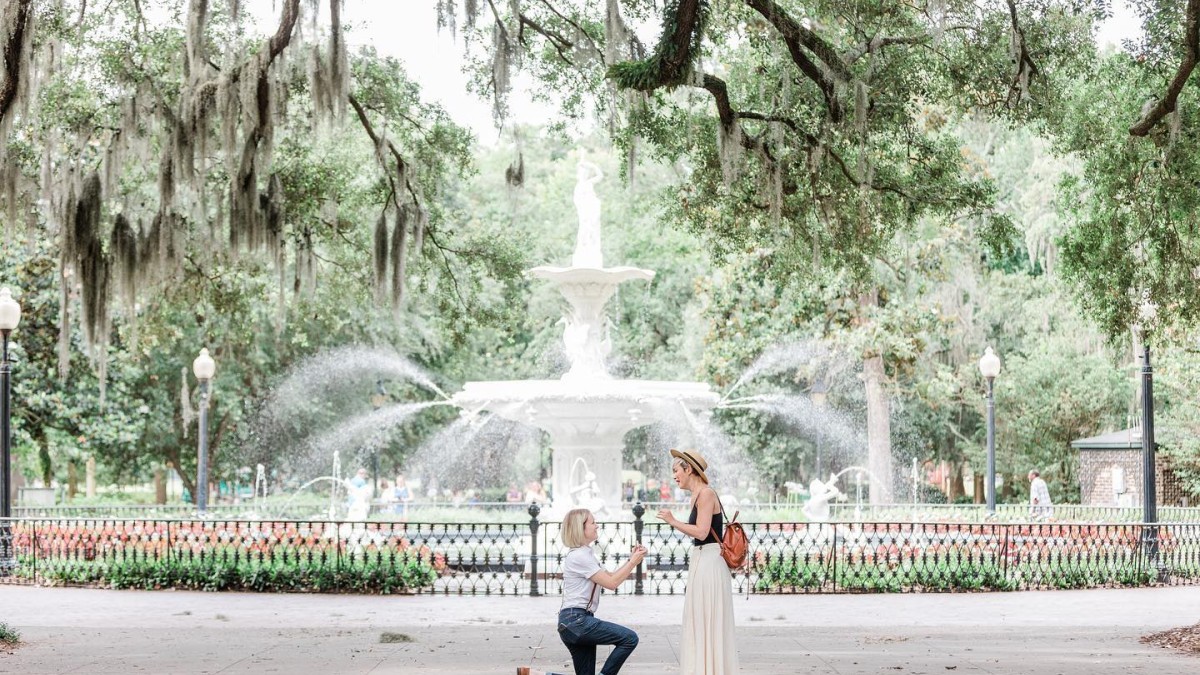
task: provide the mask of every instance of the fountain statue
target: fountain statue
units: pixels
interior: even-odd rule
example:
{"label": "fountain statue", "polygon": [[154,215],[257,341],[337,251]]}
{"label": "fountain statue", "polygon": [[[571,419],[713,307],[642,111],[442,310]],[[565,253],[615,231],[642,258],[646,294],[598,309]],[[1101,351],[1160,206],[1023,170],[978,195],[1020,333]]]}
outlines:
{"label": "fountain statue", "polygon": [[598,166],[581,157],[577,169],[577,184],[574,190],[574,199],[579,221],[575,251],[572,257],[572,266],[577,267],[602,268],[602,261],[600,231],[600,200],[594,188],[603,176]]}
{"label": "fountain statue", "polygon": [[[570,494],[576,508],[588,508],[597,519],[609,515],[606,503],[600,493],[599,487],[596,482],[595,473],[589,470],[583,457],[577,457],[572,470]],[[582,475],[575,475],[576,467],[582,467]]]}
{"label": "fountain statue", "polygon": [[[613,379],[605,364],[612,348],[612,326],[604,309],[620,284],[632,280],[650,281],[655,272],[626,266],[604,267],[600,244],[601,202],[596,189],[603,176],[599,168],[581,157],[578,165],[574,201],[579,218],[576,243],[569,267],[541,266],[529,270],[529,275],[553,283],[568,305],[563,317],[562,347],[570,366],[560,380],[469,382],[450,402],[473,414],[484,411],[547,431],[553,451],[551,493],[553,513],[563,512],[585,497],[598,506],[621,504],[621,465],[625,434],[632,429],[668,420],[681,422],[680,426],[694,425],[698,414],[711,410],[719,399],[706,383],[674,382]],[[572,474],[579,461],[586,468],[583,480],[576,480]]]}
{"label": "fountain statue", "polygon": [[809,488],[809,498],[801,509],[809,522],[827,522],[830,517],[830,509],[829,502],[834,499],[845,499],[846,495],[836,486],[837,476],[832,473],[828,481],[823,481],[815,477],[811,482]]}

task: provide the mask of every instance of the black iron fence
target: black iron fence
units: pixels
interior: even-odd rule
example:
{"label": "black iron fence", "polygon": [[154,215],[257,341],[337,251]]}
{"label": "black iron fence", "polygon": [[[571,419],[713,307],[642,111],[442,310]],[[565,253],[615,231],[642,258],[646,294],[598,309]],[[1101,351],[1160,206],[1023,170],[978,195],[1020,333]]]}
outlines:
{"label": "black iron fence", "polygon": [[[0,583],[103,585],[112,587],[226,589],[277,591],[531,595],[561,595],[563,549],[559,522],[540,522],[534,509],[525,523],[352,522],[280,520],[14,519],[0,523]],[[1015,590],[1200,583],[1200,524],[1072,523],[851,522],[821,523],[745,522],[750,541],[748,564],[733,573],[734,590],[740,593],[822,593]],[[608,568],[625,561],[634,545],[642,542],[650,551],[639,570],[616,592],[638,594],[676,594],[685,591],[691,542],[660,521],[644,521],[642,509],[635,509],[633,521],[598,523],[597,555]]]}
{"label": "black iron fence", "polygon": [[[1144,515],[1142,507],[1092,506],[1069,504],[1055,505],[1035,514],[1027,504],[997,504],[995,516],[989,519],[984,504],[874,504],[834,503],[830,505],[829,522],[911,522],[948,521],[969,523],[990,520],[1007,523],[1052,521],[1078,523],[1140,523]],[[16,506],[12,514],[19,518],[59,519],[64,518],[167,519],[196,518],[195,506],[187,503],[177,504]],[[524,503],[482,502],[418,501],[406,505],[403,513],[397,513],[397,505],[389,503],[372,503],[371,520],[398,520],[405,517],[411,521],[428,518],[427,513],[456,512],[475,520],[497,519],[497,514],[521,514],[530,506]],[[210,504],[207,508],[207,517],[234,520],[256,520],[264,518],[294,520],[320,519],[328,510],[328,503],[267,502],[262,504],[246,501],[239,504]],[[798,502],[740,502],[736,508],[749,518],[767,516],[769,520],[786,520],[789,511],[799,515],[803,503]],[[1185,523],[1200,523],[1200,507],[1160,506],[1157,511],[1160,522]],[[687,509],[687,502],[645,503],[645,512],[654,513],[660,508]],[[619,508],[626,521],[632,519],[633,504],[623,502]]]}

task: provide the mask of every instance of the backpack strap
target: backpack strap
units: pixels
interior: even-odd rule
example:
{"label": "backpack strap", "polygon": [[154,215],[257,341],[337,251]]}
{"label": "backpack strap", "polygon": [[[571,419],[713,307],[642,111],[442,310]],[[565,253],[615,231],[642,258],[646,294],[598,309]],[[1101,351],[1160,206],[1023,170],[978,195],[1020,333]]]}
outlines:
{"label": "backpack strap", "polygon": [[[724,511],[723,505],[716,491],[710,485],[708,489],[712,490],[718,501],[718,503],[723,520],[723,525],[727,525],[730,521]],[[710,526],[710,535],[715,539],[717,543],[723,547],[723,539],[717,536],[714,528]],[[735,512],[735,519],[737,516],[739,512]]]}

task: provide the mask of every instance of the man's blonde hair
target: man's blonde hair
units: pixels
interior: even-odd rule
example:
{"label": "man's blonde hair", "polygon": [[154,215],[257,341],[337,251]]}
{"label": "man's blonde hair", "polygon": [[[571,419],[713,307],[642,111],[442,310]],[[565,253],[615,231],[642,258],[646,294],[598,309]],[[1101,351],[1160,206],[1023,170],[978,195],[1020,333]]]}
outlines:
{"label": "man's blonde hair", "polygon": [[589,509],[579,508],[568,512],[563,519],[561,527],[561,540],[568,548],[577,548],[587,544],[584,532],[584,526],[588,517],[592,515]]}

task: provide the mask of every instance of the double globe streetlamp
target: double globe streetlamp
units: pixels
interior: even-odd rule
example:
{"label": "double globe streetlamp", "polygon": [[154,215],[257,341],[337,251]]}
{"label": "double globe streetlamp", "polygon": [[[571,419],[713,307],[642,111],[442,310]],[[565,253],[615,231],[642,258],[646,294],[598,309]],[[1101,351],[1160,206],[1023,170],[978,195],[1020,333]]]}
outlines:
{"label": "double globe streetlamp", "polygon": [[215,362],[210,355],[207,348],[202,348],[198,356],[193,363],[193,372],[199,383],[199,418],[198,441],[198,459],[196,493],[195,503],[198,514],[204,515],[207,507],[208,491],[208,428],[209,384],[215,373]]}
{"label": "double globe streetlamp", "polygon": [[979,369],[987,384],[987,449],[986,490],[987,512],[989,516],[994,515],[996,510],[995,424],[994,381],[999,374],[1001,367],[1000,359],[989,345],[979,362]]}
{"label": "double globe streetlamp", "polygon": [[0,335],[3,343],[2,356],[0,356],[0,576],[6,576],[12,568],[14,562],[10,521],[12,500],[11,493],[11,412],[10,406],[11,394],[11,364],[9,350],[9,337],[19,324],[21,316],[21,307],[12,297],[9,288],[0,288]]}

